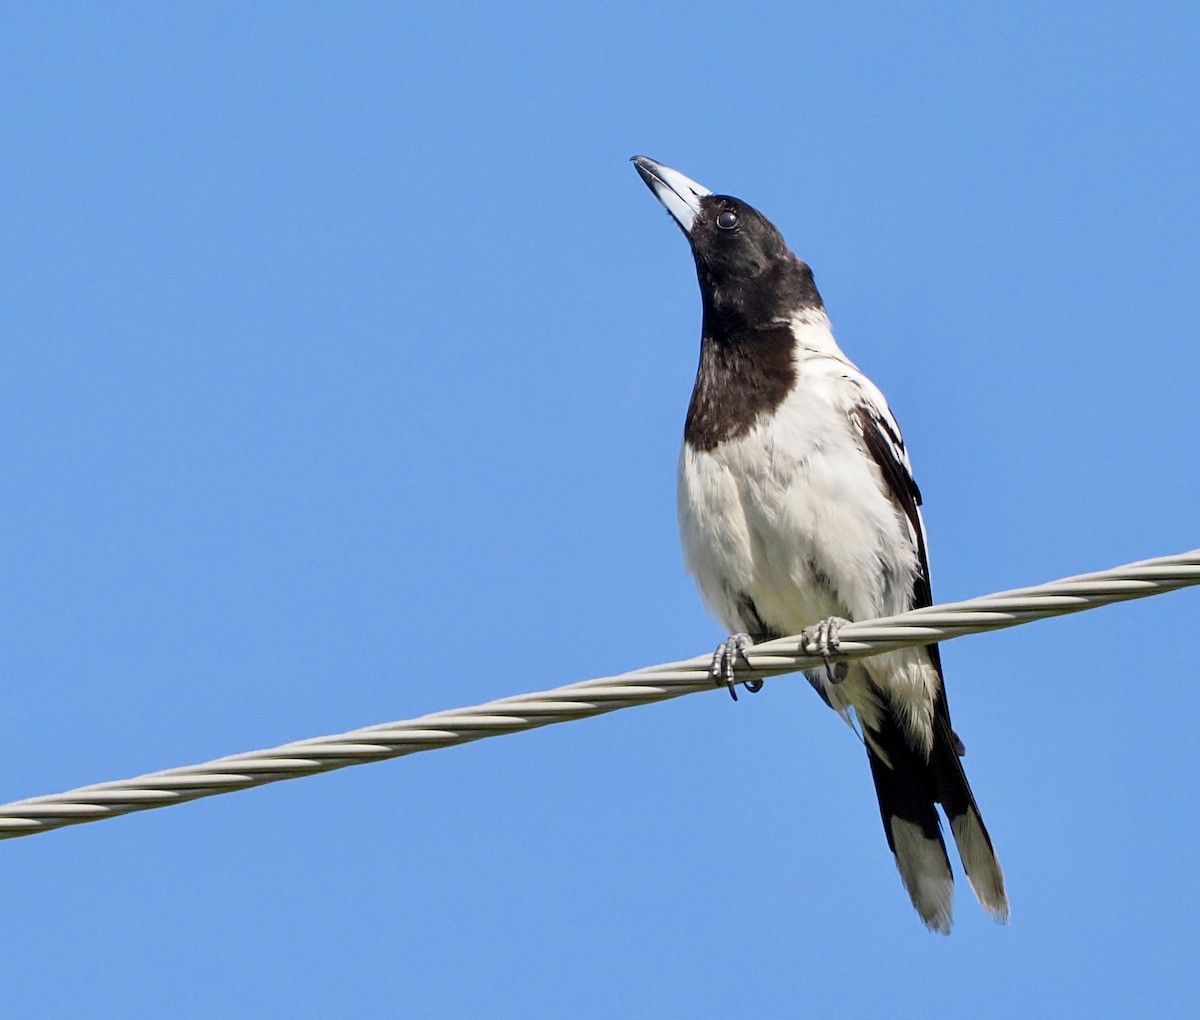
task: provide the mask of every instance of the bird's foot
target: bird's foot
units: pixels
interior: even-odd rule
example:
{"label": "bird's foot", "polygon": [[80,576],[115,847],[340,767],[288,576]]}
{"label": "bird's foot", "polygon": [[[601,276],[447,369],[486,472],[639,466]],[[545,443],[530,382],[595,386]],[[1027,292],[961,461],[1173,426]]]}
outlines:
{"label": "bird's foot", "polygon": [[[719,645],[713,656],[710,672],[718,686],[724,682],[734,701],[738,701],[735,672],[739,659],[746,667],[750,665],[746,652],[754,643],[749,634],[743,632],[732,635]],[[746,680],[745,686],[752,693],[756,693],[763,688],[763,679]]]}
{"label": "bird's foot", "polygon": [[835,685],[843,681],[848,674],[849,666],[845,662],[834,664],[830,662],[830,656],[837,655],[840,647],[839,636],[840,630],[848,621],[839,617],[831,617],[803,631],[803,649],[806,653],[819,655],[823,660],[828,681]]}

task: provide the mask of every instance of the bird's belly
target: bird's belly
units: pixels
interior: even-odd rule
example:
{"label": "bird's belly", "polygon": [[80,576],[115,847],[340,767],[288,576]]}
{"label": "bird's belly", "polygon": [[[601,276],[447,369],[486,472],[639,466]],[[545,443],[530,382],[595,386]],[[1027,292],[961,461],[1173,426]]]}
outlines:
{"label": "bird's belly", "polygon": [[916,558],[900,533],[901,521],[862,459],[814,450],[784,455],[757,436],[742,443],[727,444],[713,452],[683,449],[679,474],[679,516],[685,562],[709,608],[730,631],[747,630],[745,600],[750,599],[759,619],[772,631],[789,635],[830,616],[864,619],[904,609]]}

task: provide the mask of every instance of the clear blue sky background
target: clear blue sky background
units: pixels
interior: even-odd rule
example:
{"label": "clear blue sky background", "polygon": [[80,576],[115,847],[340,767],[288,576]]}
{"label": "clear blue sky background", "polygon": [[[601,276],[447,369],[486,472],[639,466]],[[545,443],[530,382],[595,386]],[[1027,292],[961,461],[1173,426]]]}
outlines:
{"label": "clear blue sky background", "polygon": [[[1195,4],[1043,4],[449,4],[5,4],[0,81],[0,368],[3,608],[0,800],[29,796],[699,654],[721,638],[682,572],[674,515],[674,464],[697,354],[699,304],[687,245],[626,161],[642,152],[762,208],[813,266],[844,348],[885,390],[904,428],[926,498],[937,596],[962,598],[1197,546],[1200,17]],[[1189,592],[952,643],[943,653],[969,771],[1009,876],[1013,921],[996,928],[960,883],[953,937],[926,934],[908,904],[883,840],[862,748],[802,681],[780,680],[734,706],[724,692],[2,844],[0,955],[7,1015],[156,1017],[390,1015],[464,1017],[1179,1014],[1194,1007],[1200,891],[1194,635],[1200,595]]]}

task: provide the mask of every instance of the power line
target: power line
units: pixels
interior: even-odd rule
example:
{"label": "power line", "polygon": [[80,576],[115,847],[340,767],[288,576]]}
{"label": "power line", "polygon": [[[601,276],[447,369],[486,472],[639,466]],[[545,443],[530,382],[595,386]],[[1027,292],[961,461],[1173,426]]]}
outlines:
{"label": "power line", "polygon": [[[203,763],[21,800],[0,806],[0,838],[13,838],[295,778],[602,714],[615,710],[716,689],[710,673],[711,653],[691,659],[424,716],[286,744],[275,748],[232,755]],[[1031,587],[920,609],[891,617],[848,624],[840,630],[837,660],[863,657],[902,647],[923,645],[1161,593],[1200,583],[1200,549]],[[819,666],[824,662],[802,635],[757,644],[747,653],[750,667],[737,670],[738,683]]]}

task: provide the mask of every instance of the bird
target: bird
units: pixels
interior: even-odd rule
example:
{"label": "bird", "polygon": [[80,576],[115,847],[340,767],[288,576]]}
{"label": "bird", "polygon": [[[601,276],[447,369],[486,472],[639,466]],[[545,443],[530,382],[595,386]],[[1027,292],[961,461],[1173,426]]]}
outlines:
{"label": "bird", "polygon": [[962,766],[964,746],[952,728],[937,644],[830,665],[842,623],[897,614],[932,602],[922,502],[899,427],[880,389],[840,350],[810,267],[793,254],[778,229],[758,210],[731,195],[716,194],[681,173],[645,156],[634,156],[636,171],[685,234],[694,257],[702,305],[700,356],[678,464],[677,506],[684,561],[707,607],[731,635],[714,654],[713,673],[734,695],[735,668],[756,641],[806,633],[826,657],[825,668],[805,672],[818,694],[853,727],[865,746],[887,841],[913,906],[928,929],[948,935],[952,927],[953,877],[937,807],[944,811],[968,880],[983,908],[1002,924],[1010,914],[1003,872]]}

